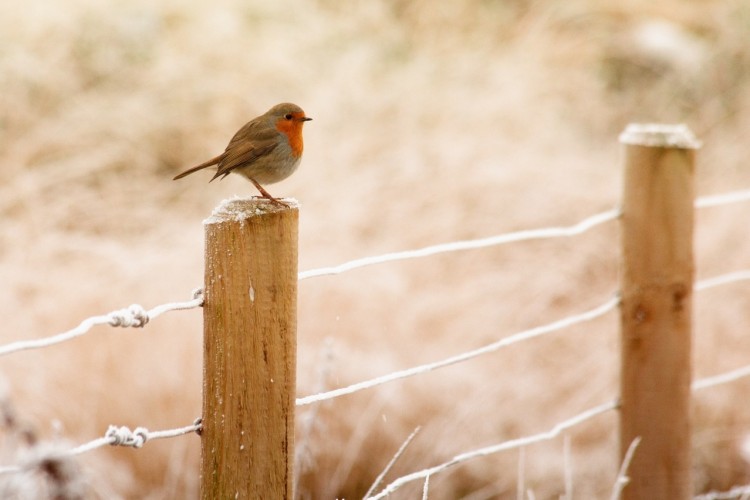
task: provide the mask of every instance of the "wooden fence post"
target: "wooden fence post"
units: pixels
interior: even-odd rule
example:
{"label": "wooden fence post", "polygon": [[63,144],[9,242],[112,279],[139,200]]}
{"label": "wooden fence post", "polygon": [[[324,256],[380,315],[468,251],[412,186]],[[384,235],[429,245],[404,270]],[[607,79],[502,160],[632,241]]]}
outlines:
{"label": "wooden fence post", "polygon": [[201,465],[201,498],[206,499],[291,499],[293,483],[294,433],[296,358],[296,331],[298,207],[284,208],[259,199],[235,199],[223,202],[205,222],[204,355],[203,419]]}
{"label": "wooden fence post", "polygon": [[694,151],[699,144],[685,126],[649,125],[630,125],[619,138],[624,145],[625,173],[622,209],[621,398],[620,421],[620,458],[624,456],[632,441],[639,436],[641,440],[628,470],[629,484],[624,488],[622,498],[626,500],[661,499],[679,500],[692,498],[690,401],[691,371],[691,320],[694,265],[693,259]]}

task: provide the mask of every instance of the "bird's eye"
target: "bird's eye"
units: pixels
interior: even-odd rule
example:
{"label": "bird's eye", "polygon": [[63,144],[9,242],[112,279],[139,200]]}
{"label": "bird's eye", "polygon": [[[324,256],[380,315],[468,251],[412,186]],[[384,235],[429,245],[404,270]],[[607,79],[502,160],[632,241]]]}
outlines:
{"label": "bird's eye", "polygon": [[287,120],[292,120],[293,116],[290,112],[283,117]]}

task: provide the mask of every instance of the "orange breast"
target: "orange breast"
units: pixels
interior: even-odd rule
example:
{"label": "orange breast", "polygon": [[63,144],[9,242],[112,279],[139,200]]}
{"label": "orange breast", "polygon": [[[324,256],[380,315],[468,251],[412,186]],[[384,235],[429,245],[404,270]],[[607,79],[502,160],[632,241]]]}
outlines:
{"label": "orange breast", "polygon": [[303,149],[302,127],[304,122],[292,120],[279,119],[276,125],[277,130],[286,135],[293,155],[298,157],[302,155]]}

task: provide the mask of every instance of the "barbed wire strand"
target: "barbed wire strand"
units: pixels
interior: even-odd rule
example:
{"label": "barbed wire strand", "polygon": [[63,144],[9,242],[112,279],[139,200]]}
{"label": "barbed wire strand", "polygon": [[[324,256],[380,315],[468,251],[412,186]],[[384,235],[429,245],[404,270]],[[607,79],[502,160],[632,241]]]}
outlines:
{"label": "barbed wire strand", "polygon": [[562,227],[555,227],[518,231],[480,239],[456,241],[428,246],[420,249],[400,251],[357,259],[335,266],[303,271],[298,274],[298,279],[302,280],[315,277],[340,274],[351,270],[381,263],[425,257],[437,254],[464,250],[475,249],[527,240],[574,236],[585,232],[599,225],[615,219],[620,216],[620,210],[613,209],[589,217],[572,226]]}
{"label": "barbed wire strand", "polygon": [[506,450],[518,448],[532,444],[553,439],[559,436],[562,432],[618,407],[618,402],[612,401],[589,409],[557,424],[548,431],[529,436],[506,441],[501,443],[457,455],[445,462],[438,465],[403,476],[393,481],[377,494],[368,498],[367,500],[378,500],[391,494],[401,487],[410,482],[427,478],[454,466],[476,458],[491,455]]}
{"label": "barbed wire strand", "polygon": [[333,390],[296,399],[296,406],[302,406],[319,402],[349,394],[397,380],[424,373],[475,358],[484,354],[490,353],[513,344],[546,334],[580,323],[592,320],[614,309],[619,304],[619,297],[613,297],[604,303],[583,313],[572,315],[545,325],[532,328],[504,338],[482,347],[437,361],[394,372],[375,378]]}
{"label": "barbed wire strand", "polygon": [[196,419],[192,424],[182,427],[158,431],[150,431],[143,427],[138,427],[132,431],[126,426],[119,426],[110,425],[104,437],[96,439],[88,443],[79,446],[70,450],[70,455],[78,455],[94,449],[108,445],[140,448],[149,440],[173,438],[187,434],[198,432],[202,427],[200,419]]}
{"label": "barbed wire strand", "polygon": [[[93,440],[66,451],[57,451],[52,454],[57,457],[62,455],[71,457],[107,446],[124,446],[139,449],[149,440],[171,438],[200,431],[202,425],[199,418],[190,425],[178,428],[159,431],[150,431],[143,427],[138,427],[131,431],[127,426],[121,427],[110,425],[104,436]],[[0,474],[19,472],[32,469],[45,461],[47,456],[43,455],[24,465],[0,466]]]}
{"label": "barbed wire strand", "polygon": [[188,301],[169,303],[157,306],[147,311],[141,305],[133,304],[127,308],[105,314],[88,318],[82,321],[77,327],[62,333],[39,339],[18,341],[0,346],[0,356],[26,350],[46,347],[64,342],[83,335],[98,325],[104,325],[139,328],[144,326],[151,320],[169,311],[190,309],[202,306],[203,302],[202,289],[196,289],[193,293],[194,298]]}
{"label": "barbed wire strand", "polygon": [[[129,308],[115,311],[105,315],[90,317],[83,321],[75,328],[59,334],[39,339],[13,342],[0,347],[0,356],[24,350],[47,347],[73,339],[86,333],[95,325],[108,324],[112,326],[131,327],[142,327],[151,320],[169,311],[190,309],[203,306],[202,288],[196,288],[193,293],[194,298],[188,301],[163,304],[146,311],[139,304],[133,304]],[[740,270],[700,281],[696,283],[695,290],[700,291],[722,285],[750,279],[750,270]]]}

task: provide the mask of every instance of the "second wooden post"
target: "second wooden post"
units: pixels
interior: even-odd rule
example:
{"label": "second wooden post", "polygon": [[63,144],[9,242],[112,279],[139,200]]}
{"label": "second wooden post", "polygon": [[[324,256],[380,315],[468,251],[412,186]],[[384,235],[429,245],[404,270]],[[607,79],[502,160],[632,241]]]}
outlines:
{"label": "second wooden post", "polygon": [[679,500],[692,498],[690,400],[691,370],[691,321],[694,268],[693,258],[694,150],[698,143],[684,126],[630,125],[619,139],[625,146],[625,175],[622,213],[621,396],[620,435],[620,458],[636,437],[642,438],[628,470],[630,481],[622,492],[624,500],[662,499]]}
{"label": "second wooden post", "polygon": [[237,199],[223,202],[205,222],[204,355],[203,421],[201,467],[201,495],[203,499],[235,498],[240,499],[292,499],[293,479],[296,349],[296,324],[298,209],[279,207],[264,200]]}

